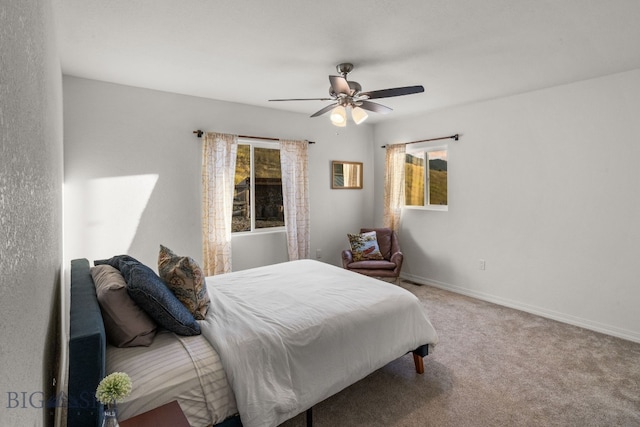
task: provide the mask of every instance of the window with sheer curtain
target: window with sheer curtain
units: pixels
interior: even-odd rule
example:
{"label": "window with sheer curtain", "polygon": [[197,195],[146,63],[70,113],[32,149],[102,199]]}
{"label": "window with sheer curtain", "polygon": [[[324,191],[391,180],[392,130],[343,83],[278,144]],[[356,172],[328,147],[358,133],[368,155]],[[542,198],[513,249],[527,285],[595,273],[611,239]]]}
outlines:
{"label": "window with sheer curtain", "polygon": [[286,231],[289,260],[309,258],[310,242],[307,141],[281,140],[277,143],[239,141],[237,136],[210,132],[205,132],[203,140],[203,162],[202,166],[203,198],[202,222],[203,226],[203,270],[206,275],[225,273],[232,271],[231,254],[231,237],[233,232],[254,232],[267,229],[273,230],[281,229]]}

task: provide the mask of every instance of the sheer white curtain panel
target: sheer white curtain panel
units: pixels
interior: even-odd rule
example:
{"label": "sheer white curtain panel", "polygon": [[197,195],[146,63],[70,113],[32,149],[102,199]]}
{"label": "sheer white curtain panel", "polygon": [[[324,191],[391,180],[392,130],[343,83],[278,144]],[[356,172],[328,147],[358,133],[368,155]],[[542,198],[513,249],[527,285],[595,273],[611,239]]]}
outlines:
{"label": "sheer white curtain panel", "polygon": [[280,140],[280,148],[284,212],[289,260],[308,259],[310,250],[310,219],[308,177],[308,142],[295,140]]}
{"label": "sheer white curtain panel", "polygon": [[401,209],[404,204],[405,170],[405,157],[406,149],[405,144],[387,145],[386,150],[385,182],[384,193],[384,226],[392,229],[397,232],[399,229],[401,214]]}
{"label": "sheer white curtain panel", "polygon": [[203,238],[203,269],[206,276],[232,272],[232,261],[231,242],[235,171],[238,142],[237,135],[222,134],[213,132],[205,132],[203,138],[202,186],[203,190],[202,228]]}

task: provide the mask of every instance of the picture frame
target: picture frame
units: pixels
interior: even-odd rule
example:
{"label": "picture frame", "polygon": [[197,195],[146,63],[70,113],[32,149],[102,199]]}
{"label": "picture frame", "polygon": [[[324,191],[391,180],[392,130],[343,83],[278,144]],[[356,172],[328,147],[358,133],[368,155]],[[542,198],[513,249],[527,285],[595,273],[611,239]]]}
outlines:
{"label": "picture frame", "polygon": [[335,160],[331,162],[331,189],[363,189],[363,162],[343,161]]}

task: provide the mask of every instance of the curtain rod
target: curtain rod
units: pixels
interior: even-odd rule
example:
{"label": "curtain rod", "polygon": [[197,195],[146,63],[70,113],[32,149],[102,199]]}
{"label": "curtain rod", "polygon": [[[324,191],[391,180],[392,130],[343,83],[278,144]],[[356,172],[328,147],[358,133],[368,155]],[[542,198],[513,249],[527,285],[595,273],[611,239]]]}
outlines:
{"label": "curtain rod", "polygon": [[[238,138],[251,139],[263,140],[274,141],[279,141],[279,139],[278,138],[266,137],[255,136],[245,135],[238,135]],[[197,135],[198,138],[201,138],[204,133],[204,131],[200,130],[196,130],[192,132]],[[306,141],[310,144],[315,144],[315,142],[313,141]]]}
{"label": "curtain rod", "polygon": [[[459,134],[449,136],[436,138],[420,140],[403,143],[403,145],[415,144],[416,143],[426,142],[439,140],[448,139],[453,139],[456,141],[460,140],[459,139]],[[386,148],[388,146],[384,145],[380,147],[382,148]]]}

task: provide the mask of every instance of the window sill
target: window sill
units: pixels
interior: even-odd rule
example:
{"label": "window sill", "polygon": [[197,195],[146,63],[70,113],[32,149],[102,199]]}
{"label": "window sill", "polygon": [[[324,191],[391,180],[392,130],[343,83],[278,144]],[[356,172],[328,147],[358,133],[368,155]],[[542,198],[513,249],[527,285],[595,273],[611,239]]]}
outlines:
{"label": "window sill", "polygon": [[416,210],[437,211],[448,211],[448,205],[432,205],[428,206],[404,206],[403,208],[407,209]]}
{"label": "window sill", "polygon": [[232,237],[239,236],[250,236],[279,233],[283,233],[287,231],[285,227],[274,227],[272,228],[260,229],[252,231],[244,231],[232,232]]}

